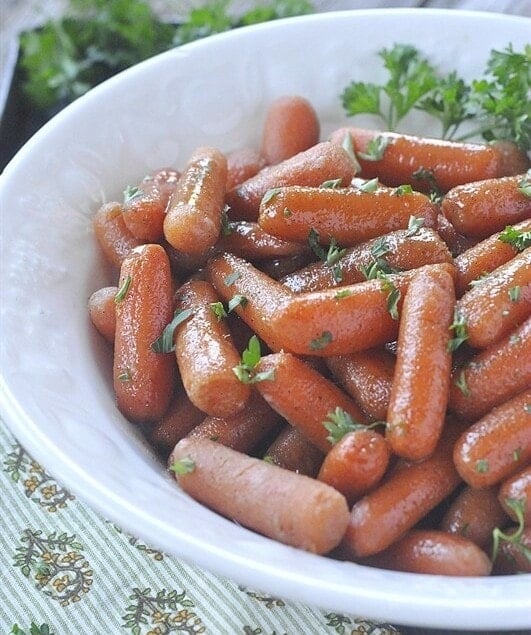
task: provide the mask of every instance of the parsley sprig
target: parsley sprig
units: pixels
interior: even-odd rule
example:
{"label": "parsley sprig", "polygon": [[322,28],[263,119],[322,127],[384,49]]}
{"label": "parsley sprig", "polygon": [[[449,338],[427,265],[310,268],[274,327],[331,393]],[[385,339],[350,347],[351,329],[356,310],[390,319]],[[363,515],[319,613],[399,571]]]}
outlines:
{"label": "parsley sprig", "polygon": [[366,265],[359,267],[361,272],[367,280],[375,279],[382,275],[386,275],[391,273],[395,273],[399,270],[390,265],[385,257],[391,250],[386,237],[380,237],[374,241],[370,249],[370,253],[371,261]]}
{"label": "parsley sprig", "polygon": [[505,532],[498,528],[495,528],[492,533],[493,542],[491,560],[494,562],[498,556],[501,543],[505,542],[514,545],[515,548],[522,553],[529,562],[531,562],[531,549],[523,543],[522,539],[525,525],[524,518],[524,501],[517,499],[509,498],[504,501],[513,511],[516,515],[518,526],[515,532],[511,534]]}
{"label": "parsley sprig", "polygon": [[355,421],[350,414],[339,406],[327,414],[327,418],[322,424],[329,433],[327,440],[334,445],[340,441],[347,433],[359,430],[364,430],[371,429],[380,425],[387,425],[382,421],[376,421],[368,425]]}
{"label": "parsley sprig", "polygon": [[[440,121],[442,138],[461,140],[480,136],[486,141],[501,140],[512,140],[524,150],[531,150],[531,101],[529,97],[531,89],[531,44],[525,46],[522,52],[515,51],[511,45],[500,51],[492,49],[482,77],[467,84],[454,70],[446,75],[440,73],[418,49],[408,44],[395,44],[389,49],[377,51],[388,74],[387,82],[381,84],[353,81],[342,92],[341,99],[347,115],[372,114],[381,119],[387,130],[395,130],[400,121],[413,110],[420,110]],[[463,132],[462,126],[473,119],[476,126]]]}
{"label": "parsley sprig", "polygon": [[454,352],[458,348],[469,338],[466,317],[461,314],[457,308],[455,308],[454,313],[453,321],[449,328],[453,333],[454,337],[450,339],[447,346],[447,350],[450,352]]}
{"label": "parsley sprig", "polygon": [[343,276],[341,266],[338,262],[343,256],[347,250],[338,247],[336,240],[332,237],[327,250],[320,243],[320,235],[318,231],[311,227],[308,237],[308,242],[311,248],[318,258],[322,260],[328,265],[332,267],[332,274],[335,282],[338,283],[342,282]]}
{"label": "parsley sprig", "polygon": [[261,358],[261,351],[260,342],[255,334],[249,340],[247,348],[243,351],[241,361],[233,370],[237,378],[244,384],[252,384],[268,380],[274,380],[274,369],[257,373],[255,369],[259,363]]}
{"label": "parsley sprig", "polygon": [[507,226],[499,235],[498,239],[513,246],[516,250],[520,252],[531,246],[531,231],[518,230],[512,226]]}

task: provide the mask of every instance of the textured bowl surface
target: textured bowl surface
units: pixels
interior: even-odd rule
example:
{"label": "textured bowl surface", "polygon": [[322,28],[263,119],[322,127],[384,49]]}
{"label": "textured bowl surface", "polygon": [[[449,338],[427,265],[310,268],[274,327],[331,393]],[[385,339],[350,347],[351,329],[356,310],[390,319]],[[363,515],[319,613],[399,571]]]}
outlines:
{"label": "textured bowl surface", "polygon": [[[443,70],[457,69],[467,78],[480,75],[491,48],[503,49],[511,41],[518,51],[530,40],[530,20],[477,13],[400,10],[378,10],[315,15],[233,31],[158,56],[101,85],[63,111],[28,142],[2,174],[0,185],[1,233],[1,366],[0,401],[4,418],[22,444],[61,481],[109,519],[158,548],[255,588],[326,608],[398,623],[437,627],[495,629],[531,627],[531,575],[483,579],[459,579],[388,572],[316,556],[273,542],[224,519],[184,496],[133,427],[116,411],[111,385],[109,352],[90,326],[86,306],[89,294],[112,280],[92,237],[90,217],[101,203],[121,196],[122,189],[150,170],[167,164],[181,167],[195,146],[209,143],[226,151],[258,142],[266,105],[275,97],[286,93],[307,95],[321,116],[324,135],[345,122],[338,94],[353,77],[377,82],[384,77],[377,51],[396,42],[415,44]],[[420,132],[438,134],[418,115],[404,124]]]}

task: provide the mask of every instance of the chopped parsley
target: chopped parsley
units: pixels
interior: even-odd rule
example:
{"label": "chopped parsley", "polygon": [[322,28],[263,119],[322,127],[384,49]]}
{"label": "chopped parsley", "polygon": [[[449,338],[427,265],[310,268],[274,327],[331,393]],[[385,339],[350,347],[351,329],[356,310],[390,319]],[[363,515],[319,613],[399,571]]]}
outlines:
{"label": "chopped parsley", "polygon": [[449,330],[453,331],[454,337],[450,339],[447,346],[447,350],[450,352],[454,352],[458,348],[469,338],[466,318],[459,311],[456,306],[454,313],[453,323],[450,325]]}
{"label": "chopped parsley", "polygon": [[234,367],[233,371],[239,380],[245,384],[252,384],[267,380],[274,380],[274,370],[265,371],[257,373],[254,370],[259,363],[261,358],[261,351],[260,342],[255,334],[249,340],[247,348],[243,351],[241,360],[239,365]]}
{"label": "chopped parsley", "polygon": [[129,290],[132,280],[132,275],[127,275],[123,281],[114,298],[116,304],[123,302]]}
{"label": "chopped parsley", "polygon": [[331,331],[324,331],[320,336],[310,341],[309,346],[310,350],[320,350],[325,348],[329,344],[333,341],[333,337]]}
{"label": "chopped parsley", "polygon": [[177,327],[191,316],[194,311],[191,309],[187,309],[180,311],[176,311],[172,320],[164,329],[162,333],[151,345],[151,349],[156,353],[169,353],[175,349],[174,342],[174,334]]}

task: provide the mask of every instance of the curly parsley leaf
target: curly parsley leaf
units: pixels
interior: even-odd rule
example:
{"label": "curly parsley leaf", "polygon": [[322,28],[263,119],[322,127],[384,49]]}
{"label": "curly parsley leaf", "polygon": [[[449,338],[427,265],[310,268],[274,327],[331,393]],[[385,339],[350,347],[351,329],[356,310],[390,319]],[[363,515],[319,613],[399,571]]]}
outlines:
{"label": "curly parsley leaf", "polygon": [[261,351],[260,342],[255,334],[249,340],[247,348],[243,351],[241,361],[237,366],[232,369],[235,374],[240,381],[245,384],[252,384],[267,380],[274,380],[274,369],[257,373],[254,370],[259,363],[261,358]]}

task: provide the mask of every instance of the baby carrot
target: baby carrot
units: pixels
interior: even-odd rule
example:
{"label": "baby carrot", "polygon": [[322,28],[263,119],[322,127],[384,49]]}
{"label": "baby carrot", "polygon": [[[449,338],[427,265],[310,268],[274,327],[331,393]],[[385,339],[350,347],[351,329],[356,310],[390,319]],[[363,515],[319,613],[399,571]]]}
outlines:
{"label": "baby carrot", "polygon": [[397,274],[391,274],[379,279],[368,280],[364,282],[337,288],[293,295],[284,302],[271,317],[271,327],[278,333],[284,348],[290,352],[303,355],[307,354],[327,357],[337,355],[347,354],[375,347],[394,340],[398,333],[398,320],[402,303],[402,298],[413,275],[427,271],[431,268],[443,269],[451,274],[453,267],[447,263],[443,263]]}
{"label": "baby carrot", "polygon": [[369,192],[354,188],[303,187],[303,186],[278,187],[261,201],[258,222],[265,231],[285,240],[292,241],[306,242],[312,229],[320,235],[322,241],[327,244],[333,240],[343,247],[350,246],[398,229],[406,229],[412,216],[423,220],[426,227],[435,227],[437,217],[437,207],[423,194],[412,190],[402,194],[397,190],[382,188]]}
{"label": "baby carrot", "polygon": [[227,155],[227,191],[231,190],[250,178],[256,175],[266,164],[265,158],[256,150],[249,148],[242,148],[232,152]]}
{"label": "baby carrot", "polygon": [[343,546],[348,554],[357,558],[374,554],[384,550],[396,541],[442,501],[456,488],[460,480],[452,459],[452,449],[460,428],[453,422],[449,422],[434,453],[428,459],[415,463],[407,464],[391,472],[387,478],[373,491],[354,504],[351,513],[349,525],[343,541]]}
{"label": "baby carrot", "polygon": [[462,367],[458,367],[454,372],[454,380],[451,386],[449,401],[449,408],[460,418],[473,422],[485,415],[493,408],[503,403],[523,390],[531,384],[531,316],[521,326],[501,340],[475,355]]}
{"label": "baby carrot", "polygon": [[492,531],[498,526],[506,525],[507,517],[497,498],[497,488],[472,488],[466,485],[444,514],[440,526],[442,531],[462,536],[473,542],[483,549],[489,549],[492,541]]}
{"label": "baby carrot", "polygon": [[502,230],[506,225],[518,223],[531,217],[531,198],[522,192],[518,184],[524,179],[522,175],[495,179],[490,179],[467,184],[456,187],[449,191],[444,198],[441,205],[442,212],[450,221],[457,231],[464,235],[482,239]]}
{"label": "baby carrot", "polygon": [[118,406],[125,417],[135,422],[155,421],[161,418],[168,408],[174,389],[175,364],[174,355],[154,352],[153,345],[171,320],[173,312],[172,283],[169,261],[163,248],[159,245],[149,244],[134,248],[124,260],[121,267],[119,289],[115,297],[116,307],[116,330],[114,346],[114,386]]}
{"label": "baby carrot", "polygon": [[292,425],[298,428],[320,451],[327,452],[331,447],[329,433],[324,425],[330,413],[338,407],[350,415],[353,420],[364,423],[367,419],[357,404],[337,386],[298,358],[288,353],[281,352],[262,357],[256,368],[256,372],[270,375],[269,379],[256,383],[256,388],[268,403]]}
{"label": "baby carrot", "polygon": [[494,409],[464,432],[457,442],[454,449],[454,460],[456,468],[463,479],[472,487],[488,487],[496,484],[515,474],[531,460],[531,390],[527,390]]}
{"label": "baby carrot", "polygon": [[223,418],[208,416],[186,435],[191,438],[201,438],[213,440],[234,450],[246,453],[251,453],[265,440],[280,427],[281,418],[266,402],[258,393],[253,392],[242,410],[232,416]]}
{"label": "baby carrot", "polygon": [[[520,169],[521,162],[507,160],[507,148],[502,148],[487,144],[460,143],[388,132],[349,127],[336,130],[330,138],[332,142],[342,145],[349,136],[362,170],[360,176],[369,179],[377,177],[386,185],[395,186],[408,183],[423,191],[430,191],[434,181],[440,190],[447,191],[458,185],[484,179],[502,177],[516,172],[505,172],[515,168]],[[381,151],[369,160],[361,156],[370,152],[370,143],[380,146]],[[525,164],[524,156],[521,161]]]}
{"label": "baby carrot", "polygon": [[283,347],[278,332],[272,325],[272,319],[281,306],[292,294],[288,289],[254,267],[246,261],[230,254],[226,253],[213,258],[209,263],[208,268],[209,279],[222,299],[227,303],[235,296],[245,297],[244,307],[241,302],[234,310],[272,350],[279,350]]}
{"label": "baby carrot", "polygon": [[308,149],[319,142],[320,124],[316,113],[309,101],[301,96],[293,95],[286,95],[278,98],[270,103],[267,111],[262,134],[261,153],[266,159],[268,164],[276,164]]}
{"label": "baby carrot", "polygon": [[177,479],[182,488],[195,499],[240,524],[279,541],[314,553],[323,554],[332,550],[341,540],[348,522],[348,508],[344,497],[331,487],[313,479],[281,468],[259,459],[252,458],[210,440],[186,438],[179,442],[170,457],[169,466],[175,470]]}
{"label": "baby carrot", "polygon": [[370,417],[377,420],[385,420],[389,403],[395,365],[395,359],[393,355],[385,350],[376,348],[347,355],[342,355],[326,358],[327,365],[336,380],[357,402]]}
{"label": "baby carrot", "polygon": [[89,314],[93,324],[100,334],[109,342],[114,342],[116,325],[116,311],[115,298],[119,288],[111,286],[102,288],[93,293],[90,297],[88,302]]}
{"label": "baby carrot", "polygon": [[227,165],[225,156],[218,149],[207,147],[200,147],[194,152],[183,172],[168,204],[166,216],[164,220],[164,236],[173,247],[185,253],[200,254],[215,244],[220,234],[227,178]]}
{"label": "baby carrot", "polygon": [[[517,251],[513,245],[502,241],[499,233],[495,233],[465,251],[455,258],[456,274],[456,291],[459,297],[465,293],[472,282],[479,281],[481,277],[493,271],[510,260],[516,255]],[[531,218],[515,225],[513,229],[517,231],[531,232]]]}
{"label": "baby carrot", "polygon": [[457,302],[456,309],[461,319],[465,323],[468,337],[468,343],[475,348],[486,348],[497,342],[512,331],[528,317],[531,312],[531,249],[527,249],[496,269],[463,295]]}
{"label": "baby carrot", "polygon": [[202,422],[205,417],[205,413],[198,409],[189,399],[181,383],[179,382],[167,411],[161,419],[153,424],[148,433],[149,439],[155,446],[167,452],[171,451],[175,446],[177,442],[186,436],[191,430]]}
{"label": "baby carrot", "polygon": [[504,510],[513,520],[517,521],[518,519],[514,506],[515,501],[521,505],[523,521],[526,526],[531,526],[531,465],[530,465],[503,482],[499,490],[498,499]]}
{"label": "baby carrot", "polygon": [[112,202],[103,205],[96,213],[93,218],[93,227],[96,238],[108,262],[119,268],[126,255],[134,248],[145,242],[134,237],[125,224],[123,216],[123,207],[120,203]]}
{"label": "baby carrot", "polygon": [[370,565],[382,568],[415,573],[455,576],[489,576],[492,564],[487,554],[472,541],[462,536],[435,530],[412,529],[402,538],[385,550],[369,560]]}
{"label": "baby carrot", "polygon": [[226,200],[230,208],[229,214],[232,219],[257,221],[261,200],[268,190],[288,185],[318,186],[327,180],[338,179],[345,187],[349,184],[355,172],[355,167],[350,157],[342,148],[324,141],[276,165],[264,168],[258,174],[227,193]]}
{"label": "baby carrot", "polygon": [[281,282],[295,292],[305,292],[361,282],[370,276],[370,268],[401,271],[413,269],[425,265],[445,262],[452,263],[452,257],[446,245],[434,230],[421,227],[414,232],[406,229],[394,231],[346,249],[337,262],[331,263],[321,260],[311,264],[282,278]]}
{"label": "baby carrot", "polygon": [[175,331],[175,353],[183,384],[190,399],[194,405],[207,414],[220,417],[231,416],[242,410],[250,394],[250,387],[240,382],[232,370],[240,362],[240,355],[232,343],[229,330],[223,319],[217,316],[214,309],[220,299],[208,281],[191,280],[183,285],[178,291],[176,301],[176,313],[190,312],[190,316],[178,325]]}
{"label": "baby carrot", "polygon": [[413,276],[405,296],[399,330],[396,364],[388,408],[386,437],[395,453],[411,460],[420,460],[430,455],[435,448],[444,424],[450,380],[451,358],[448,346],[455,301],[455,295],[452,277],[445,271],[434,268]]}
{"label": "baby carrot", "polygon": [[282,240],[265,232],[257,223],[242,221],[228,222],[227,231],[217,243],[216,248],[221,251],[226,251],[245,259],[253,261],[293,256],[309,252],[309,247],[301,244]]}
{"label": "baby carrot", "polygon": [[315,478],[318,473],[324,457],[323,452],[310,442],[308,438],[298,429],[288,424],[283,429],[265,452],[263,458],[282,468]]}

